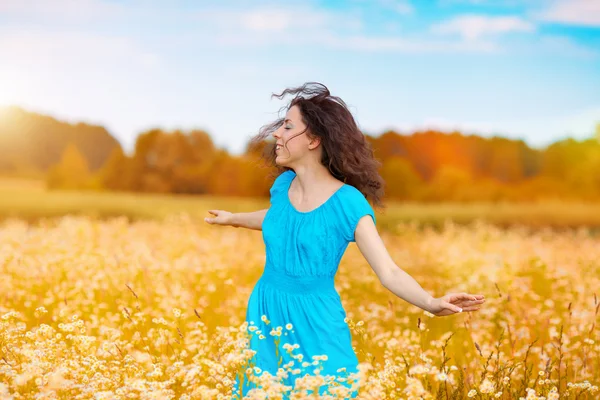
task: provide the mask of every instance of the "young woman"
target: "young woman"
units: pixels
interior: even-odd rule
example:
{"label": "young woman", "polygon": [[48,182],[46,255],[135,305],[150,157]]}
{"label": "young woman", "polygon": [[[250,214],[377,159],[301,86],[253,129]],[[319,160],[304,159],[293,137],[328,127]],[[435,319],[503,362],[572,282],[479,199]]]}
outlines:
{"label": "young woman", "polygon": [[[371,198],[375,204],[381,205],[383,182],[377,171],[380,164],[373,156],[373,152],[346,105],[339,97],[332,96],[326,87],[318,83],[308,82],[300,87],[286,89],[277,97],[281,99],[287,94],[296,95],[288,105],[285,117],[263,127],[252,142],[259,143],[271,135],[275,138],[275,145],[269,149],[269,161],[281,172],[270,188],[270,208],[250,213],[232,213],[221,210],[208,210],[214,217],[204,219],[209,223],[261,230],[266,248],[266,262],[263,273],[250,296],[246,316],[247,322],[255,327],[250,340],[250,348],[256,351],[252,361],[259,371],[268,371],[274,376],[280,367],[289,372],[282,382],[293,387],[295,379],[315,369],[313,357],[325,355],[327,360],[317,358],[321,376],[341,376],[357,372],[358,361],[352,346],[350,333],[340,298],[334,286],[334,278],[341,258],[350,242],[355,242],[383,286],[402,299],[437,316],[477,310],[485,300],[483,294],[451,293],[439,298],[432,297],[409,275],[397,266],[388,253],[376,229],[374,212],[364,196]],[[243,370],[235,382],[234,398],[242,398],[255,384],[240,379]],[[324,385],[319,394],[329,393]],[[350,396],[355,397],[358,393],[355,389]]]}

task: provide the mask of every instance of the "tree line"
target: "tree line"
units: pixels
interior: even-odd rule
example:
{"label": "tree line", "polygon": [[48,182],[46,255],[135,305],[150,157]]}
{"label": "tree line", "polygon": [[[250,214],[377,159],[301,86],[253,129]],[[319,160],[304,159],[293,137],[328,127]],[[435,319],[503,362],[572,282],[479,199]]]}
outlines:
{"label": "tree line", "polygon": [[[0,114],[0,173],[18,175],[38,173],[45,177],[48,189],[78,189],[165,193],[249,196],[267,196],[271,181],[268,177],[272,171],[261,162],[260,153],[265,149],[248,146],[242,155],[235,156],[216,146],[207,132],[201,130],[171,131],[152,129],[143,132],[137,137],[133,154],[126,155],[118,141],[103,127],[80,123],[70,124],[14,107]],[[547,198],[600,200],[600,123],[595,135],[585,140],[566,139],[558,141],[542,149],[531,148],[524,141],[498,137],[487,138],[453,132],[421,131],[406,135],[389,130],[378,136],[365,135],[382,165],[380,172],[386,183],[385,198],[414,201],[529,201]]]}

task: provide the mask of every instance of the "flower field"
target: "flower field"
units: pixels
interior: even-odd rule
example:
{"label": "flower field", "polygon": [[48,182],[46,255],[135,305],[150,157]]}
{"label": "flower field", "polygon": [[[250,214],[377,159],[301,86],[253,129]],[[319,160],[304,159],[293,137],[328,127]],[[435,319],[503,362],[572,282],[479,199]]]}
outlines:
{"label": "flower field", "polygon": [[[246,363],[250,353],[244,349],[248,334],[256,334],[244,321],[247,299],[264,266],[265,250],[260,231],[211,226],[184,214],[157,220],[130,221],[125,218],[59,217],[32,222],[13,217],[0,223],[0,399],[229,399],[237,371],[243,371],[246,379],[260,379],[264,389],[251,398],[276,399],[283,386]],[[486,302],[479,311],[438,318],[393,296],[380,283],[354,243],[347,249],[335,281],[346,311],[360,365],[359,399],[599,399],[600,365],[599,309],[600,305],[600,237],[584,228],[556,230],[520,227],[501,229],[480,221],[463,226],[446,223],[439,229],[421,228],[409,223],[399,224],[395,233],[380,233],[392,258],[434,296],[456,291],[485,294]],[[328,379],[319,375],[303,377],[297,369],[327,362],[326,357],[286,366],[281,373],[297,374],[299,381],[291,398],[302,399]],[[262,335],[277,335],[277,326]],[[336,393],[343,399],[343,388],[339,385]]]}

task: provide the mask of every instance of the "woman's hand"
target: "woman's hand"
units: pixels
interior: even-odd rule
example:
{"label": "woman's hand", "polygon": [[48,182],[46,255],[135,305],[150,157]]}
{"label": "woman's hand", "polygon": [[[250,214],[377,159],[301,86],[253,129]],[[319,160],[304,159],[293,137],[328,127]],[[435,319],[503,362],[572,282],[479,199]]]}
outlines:
{"label": "woman's hand", "polygon": [[233,213],[227,211],[221,210],[208,210],[208,212],[216,216],[211,218],[209,217],[204,218],[205,222],[210,224],[223,225],[232,225],[232,217]]}
{"label": "woman's hand", "polygon": [[475,311],[479,309],[481,304],[485,302],[485,299],[483,295],[462,293],[449,293],[442,297],[433,299],[430,305],[430,312],[436,316],[445,316],[461,312]]}

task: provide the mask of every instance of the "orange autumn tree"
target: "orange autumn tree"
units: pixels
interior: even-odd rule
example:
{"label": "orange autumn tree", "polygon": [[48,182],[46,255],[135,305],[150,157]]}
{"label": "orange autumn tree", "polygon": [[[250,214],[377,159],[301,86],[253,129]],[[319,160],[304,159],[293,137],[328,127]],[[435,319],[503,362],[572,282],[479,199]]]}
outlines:
{"label": "orange autumn tree", "polygon": [[87,161],[76,146],[70,142],[65,148],[58,164],[50,168],[47,175],[46,184],[48,189],[85,189],[91,187],[90,179],[91,177]]}

